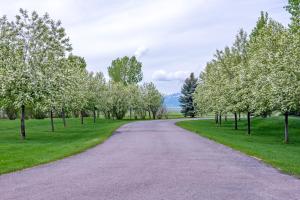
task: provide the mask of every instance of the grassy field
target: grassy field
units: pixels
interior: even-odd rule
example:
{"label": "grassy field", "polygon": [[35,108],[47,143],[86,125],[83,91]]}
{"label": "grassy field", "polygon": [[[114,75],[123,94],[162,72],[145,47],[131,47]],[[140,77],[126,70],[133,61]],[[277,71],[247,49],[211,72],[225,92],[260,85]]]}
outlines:
{"label": "grassy field", "polygon": [[182,115],[183,114],[178,111],[170,111],[167,113],[168,119],[172,119],[183,118],[185,117]]}
{"label": "grassy field", "polygon": [[256,118],[252,120],[252,135],[246,135],[246,120],[239,121],[239,130],[233,130],[234,124],[232,120],[223,123],[222,127],[217,127],[214,120],[186,121],[178,122],[177,125],[189,130],[197,133],[200,135],[208,138],[228,146],[252,156],[256,157],[286,173],[300,177],[300,118],[290,117],[289,124],[290,144],[284,144],[284,124],[283,117],[274,117],[266,119]]}
{"label": "grassy field", "polygon": [[56,128],[55,132],[51,132],[50,122],[49,119],[41,120],[26,120],[27,139],[23,141],[20,140],[19,131],[19,120],[12,121],[6,120],[0,120],[0,174],[6,173],[44,163],[59,159],[83,151],[104,141],[110,136],[115,129],[128,122],[128,121],[98,119],[96,124],[93,124],[92,119],[86,117],[84,126],[80,124],[80,119],[67,119],[67,127],[64,128],[60,119],[55,119],[55,124]]}

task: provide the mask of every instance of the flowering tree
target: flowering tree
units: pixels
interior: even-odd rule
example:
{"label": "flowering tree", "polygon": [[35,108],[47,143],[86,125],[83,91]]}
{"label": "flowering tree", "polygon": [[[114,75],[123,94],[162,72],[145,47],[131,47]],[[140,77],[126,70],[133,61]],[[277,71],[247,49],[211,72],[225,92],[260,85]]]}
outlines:
{"label": "flowering tree", "polygon": [[7,102],[17,108],[21,108],[21,137],[25,139],[25,106],[39,104],[46,101],[47,97],[52,96],[55,87],[54,84],[55,74],[50,75],[49,70],[58,66],[53,65],[59,58],[63,56],[65,51],[71,48],[68,42],[68,40],[59,21],[58,22],[52,21],[47,13],[41,17],[35,11],[30,14],[25,10],[20,9],[20,15],[17,14],[15,22],[3,22],[2,24],[6,27],[3,36],[7,38],[2,42],[9,41],[10,57],[5,64],[5,69],[3,74],[5,78],[4,82],[5,86],[2,92]]}
{"label": "flowering tree", "polygon": [[66,36],[64,28],[61,27],[60,21],[55,22],[49,19],[50,20],[48,33],[47,38],[49,41],[49,48],[44,52],[42,56],[48,60],[44,59],[44,72],[45,76],[44,85],[44,90],[46,93],[46,97],[44,101],[46,107],[48,107],[50,111],[50,115],[52,131],[54,131],[53,114],[54,110],[61,106],[59,105],[60,101],[59,100],[62,93],[64,93],[66,88],[64,88],[65,77],[61,74],[65,74],[66,68],[64,64],[65,53],[71,50],[71,46],[69,40]]}
{"label": "flowering tree", "polygon": [[143,98],[141,88],[137,85],[131,84],[128,89],[129,89],[130,96],[129,97],[129,104],[130,118],[130,120],[132,116],[132,112],[134,112],[134,118],[137,118],[137,115],[142,113],[139,111],[142,109],[143,109],[144,102],[143,101],[142,96]]}
{"label": "flowering tree", "polygon": [[289,140],[288,135],[288,117],[289,113],[299,110],[300,82],[300,76],[299,61],[300,57],[298,53],[300,49],[300,41],[299,36],[290,32],[284,32],[280,41],[281,45],[280,51],[275,55],[281,59],[277,59],[273,66],[274,73],[272,73],[273,87],[272,91],[274,96],[273,101],[275,108],[283,113],[285,117],[285,141],[287,144]]}
{"label": "flowering tree", "polygon": [[112,117],[117,118],[115,119],[120,119],[124,118],[125,115],[128,110],[129,106],[129,89],[122,83],[120,83],[110,82],[108,88],[109,86],[109,92],[110,100],[112,103],[111,111]]}
{"label": "flowering tree", "polygon": [[155,85],[151,82],[150,83],[146,83],[142,86],[144,87],[143,90],[145,90],[146,97],[145,97],[149,110],[152,114],[153,119],[157,118],[156,117],[156,115],[159,109],[162,105],[163,101],[163,97],[161,93],[156,89]]}
{"label": "flowering tree", "polygon": [[76,116],[80,113],[82,125],[84,115],[92,111],[95,124],[96,120],[96,110],[104,112],[105,116],[120,119],[124,117],[129,107],[133,109],[136,118],[138,116],[145,119],[146,111],[152,111],[154,119],[158,109],[157,107],[161,99],[161,95],[152,83],[144,87],[136,85],[142,80],[142,63],[138,62],[134,56],[130,58],[126,57],[113,61],[112,65],[109,69],[109,74],[114,81],[106,83],[102,73],[89,73],[86,69],[86,63],[83,57],[78,56],[71,54],[71,45],[63,27],[61,26],[61,22],[52,20],[47,13],[40,17],[36,12],[28,13],[26,10],[20,9],[20,13],[13,22],[9,22],[5,16],[0,19],[0,105],[1,109],[6,109],[8,114],[12,113],[11,118],[15,118],[17,110],[21,109],[21,137],[25,140],[25,110],[31,112],[26,116],[33,117],[39,112],[42,119],[46,117],[45,113],[49,113],[51,124],[51,130],[54,131],[54,115],[61,111],[64,126],[66,126],[66,115],[72,113]]}
{"label": "flowering tree", "polygon": [[95,74],[93,73],[89,73],[88,78],[87,89],[88,87],[87,94],[87,108],[93,112],[93,120],[95,124],[96,122],[96,110],[101,108],[102,106],[102,99],[107,97],[103,96],[105,84],[105,80],[103,74],[100,72],[99,72]]}
{"label": "flowering tree", "polygon": [[222,51],[217,51],[213,60],[208,63],[204,71],[200,75],[199,82],[194,97],[199,112],[203,113],[208,112],[216,112],[219,116],[219,120],[216,116],[216,123],[221,120],[220,116],[222,112],[233,112],[235,116],[235,129],[237,129],[237,112],[247,112],[248,130],[248,134],[250,134],[250,115],[260,115],[265,116],[274,111],[279,111],[283,113],[285,117],[285,142],[288,143],[288,115],[300,109],[299,101],[300,91],[300,71],[299,66],[300,55],[299,18],[300,10],[299,8],[300,2],[291,0],[287,9],[292,15],[292,21],[288,29],[279,23],[269,18],[267,13],[262,12],[256,24],[249,37],[242,29],[238,34],[232,47],[227,47]]}

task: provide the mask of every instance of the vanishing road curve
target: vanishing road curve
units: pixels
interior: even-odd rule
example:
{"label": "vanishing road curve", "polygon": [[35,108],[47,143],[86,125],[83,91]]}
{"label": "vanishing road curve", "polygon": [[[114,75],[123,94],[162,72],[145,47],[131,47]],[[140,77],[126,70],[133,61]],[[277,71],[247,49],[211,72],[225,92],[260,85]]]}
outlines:
{"label": "vanishing road curve", "polygon": [[145,121],[130,123],[118,129],[114,135],[104,143],[85,152],[59,161],[25,170],[0,176],[0,200],[7,200],[98,200],[233,200],[254,200],[258,199],[269,200],[277,199],[282,200],[300,200],[300,179],[285,175],[255,159],[180,128],[175,125],[176,120],[162,120],[160,121]]}

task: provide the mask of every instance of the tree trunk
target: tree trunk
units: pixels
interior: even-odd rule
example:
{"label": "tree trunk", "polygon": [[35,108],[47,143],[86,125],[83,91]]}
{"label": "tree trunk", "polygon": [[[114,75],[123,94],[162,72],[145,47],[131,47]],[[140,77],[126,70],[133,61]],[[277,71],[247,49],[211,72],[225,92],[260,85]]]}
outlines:
{"label": "tree trunk", "polygon": [[83,119],[84,121],[83,116],[83,111],[79,112],[81,113],[81,124],[83,124]]}
{"label": "tree trunk", "polygon": [[54,132],[54,127],[53,114],[53,109],[51,108],[50,112],[51,126],[51,131]]}
{"label": "tree trunk", "polygon": [[251,121],[250,117],[251,113],[249,112],[247,112],[247,131],[249,136],[251,133]]}
{"label": "tree trunk", "polygon": [[220,123],[219,122],[219,117],[217,113],[216,112],[215,119],[216,124]]}
{"label": "tree trunk", "polygon": [[288,112],[286,112],[285,115],[285,137],[284,142],[287,143],[289,142],[288,129]]}
{"label": "tree trunk", "polygon": [[235,123],[235,130],[239,129],[238,128],[237,123],[237,113],[235,111],[234,115]]}
{"label": "tree trunk", "polygon": [[241,115],[240,111],[238,115],[239,121],[241,120]]}
{"label": "tree trunk", "polygon": [[221,128],[222,122],[222,116],[220,112],[219,117],[219,125]]}
{"label": "tree trunk", "polygon": [[132,110],[131,106],[129,110],[130,112],[130,121],[132,118]]}
{"label": "tree trunk", "polygon": [[94,107],[93,114],[93,122],[96,123],[96,107]]}
{"label": "tree trunk", "polygon": [[26,138],[25,127],[25,105],[22,105],[21,108],[21,139],[25,140],[24,139]]}
{"label": "tree trunk", "polygon": [[148,111],[149,115],[149,119],[151,119],[151,113],[152,112]]}
{"label": "tree trunk", "polygon": [[63,107],[62,109],[62,113],[61,113],[64,127],[66,127],[66,122],[65,111]]}
{"label": "tree trunk", "polygon": [[153,118],[154,119],[156,119],[156,116],[154,112],[152,112]]}

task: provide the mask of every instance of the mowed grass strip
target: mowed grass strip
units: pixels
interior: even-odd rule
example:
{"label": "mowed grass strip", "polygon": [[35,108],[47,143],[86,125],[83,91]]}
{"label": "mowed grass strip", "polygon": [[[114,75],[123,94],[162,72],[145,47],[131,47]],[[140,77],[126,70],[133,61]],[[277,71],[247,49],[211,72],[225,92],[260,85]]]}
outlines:
{"label": "mowed grass strip", "polygon": [[272,117],[270,118],[256,118],[252,119],[252,135],[246,135],[246,128],[247,124],[246,120],[243,120],[238,123],[239,130],[234,130],[234,121],[231,119],[223,123],[221,127],[217,127],[214,120],[206,120],[186,121],[178,122],[177,125],[191,131],[215,141],[223,144],[252,156],[254,156],[286,173],[300,177],[300,118],[296,117],[289,117],[289,128],[290,144],[284,144],[284,121],[283,117]]}
{"label": "mowed grass strip", "polygon": [[168,112],[167,115],[168,119],[177,119],[184,118],[183,114],[178,111],[179,112],[175,111],[170,111],[172,112]]}
{"label": "mowed grass strip", "polygon": [[6,173],[34,166],[40,164],[45,163],[78,153],[103,142],[119,127],[130,121],[120,120],[110,120],[98,119],[95,125],[91,118],[85,118],[84,124],[80,125],[80,119],[67,119],[67,126],[65,129],[60,119],[55,119],[55,132],[51,132],[51,127],[49,119],[39,120],[26,120],[26,129],[27,139],[23,141],[20,139],[19,128],[20,123],[19,120],[9,121],[11,120],[0,120],[0,174]]}

